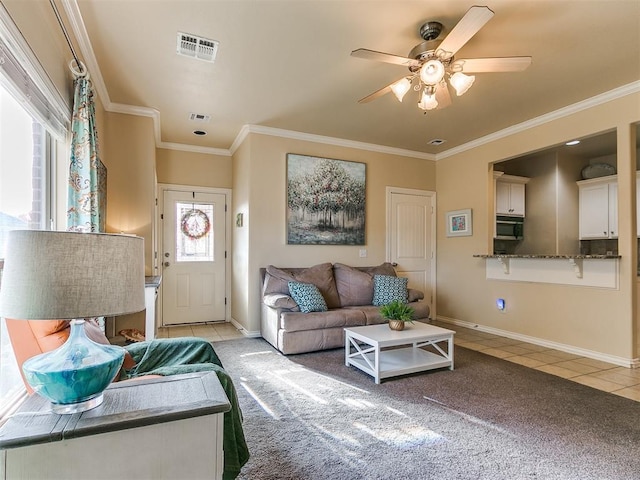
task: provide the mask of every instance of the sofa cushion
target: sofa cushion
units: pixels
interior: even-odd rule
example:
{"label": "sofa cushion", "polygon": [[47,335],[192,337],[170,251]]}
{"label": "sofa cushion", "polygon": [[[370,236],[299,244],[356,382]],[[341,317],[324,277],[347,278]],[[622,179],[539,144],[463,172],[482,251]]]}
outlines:
{"label": "sofa cushion", "polygon": [[276,293],[274,294],[263,295],[263,303],[268,306],[274,308],[283,308],[293,310],[298,310],[299,307],[290,295]]}
{"label": "sofa cushion", "polygon": [[337,327],[342,327],[361,326],[366,324],[366,319],[364,313],[357,309],[338,309],[325,312],[316,312],[306,313],[296,312],[282,312],[281,317],[281,329],[287,332],[304,331],[316,331],[308,333],[315,335],[318,330]]}
{"label": "sofa cushion", "polygon": [[362,305],[370,305],[373,297],[373,276],[366,272],[360,270],[337,262],[334,266],[334,275],[341,306],[344,307]]}
{"label": "sofa cushion", "polygon": [[322,295],[316,286],[312,284],[289,281],[288,285],[291,296],[299,307],[301,312],[305,313],[316,312],[324,312],[328,310],[327,305]]}
{"label": "sofa cushion", "polygon": [[366,325],[372,325],[381,324],[387,322],[387,319],[384,318],[380,312],[380,307],[369,305],[364,305],[366,306],[348,307],[346,308],[351,309],[356,309],[360,311],[364,314],[365,318]]}
{"label": "sofa cushion", "polygon": [[358,270],[365,272],[369,274],[373,277],[375,275],[381,275],[396,276],[395,270],[392,264],[388,262],[381,264],[382,265],[367,267],[358,267]]}
{"label": "sofa cushion", "polygon": [[371,305],[373,297],[373,276],[377,274],[382,275],[397,276],[393,267],[390,263],[386,262],[380,265],[369,267],[353,267],[339,263],[334,263],[334,275],[341,306],[344,307],[348,306]]}
{"label": "sofa cushion", "polygon": [[408,294],[407,287],[408,279],[404,277],[398,277],[386,275],[374,275],[374,291],[372,304],[375,306],[380,306],[385,305],[395,300],[398,300],[406,304],[408,300]]}
{"label": "sofa cushion", "polygon": [[[380,307],[370,305],[368,306],[362,306],[346,307],[345,309],[359,310],[364,314],[366,321],[366,325],[372,325],[386,323],[388,320],[383,317],[380,312]],[[414,311],[412,318],[413,320],[429,318],[430,310],[429,305],[424,302],[409,302],[408,304]]]}
{"label": "sofa cushion", "polygon": [[413,302],[424,299],[424,293],[421,291],[415,289],[409,288],[408,289],[408,302]]}
{"label": "sofa cushion", "polygon": [[265,283],[263,294],[279,293],[289,295],[288,281],[293,281],[303,283],[309,283],[314,285],[318,288],[325,300],[328,308],[336,308],[340,307],[340,302],[334,278],[332,264],[327,262],[307,268],[283,269],[270,265],[266,268]]}

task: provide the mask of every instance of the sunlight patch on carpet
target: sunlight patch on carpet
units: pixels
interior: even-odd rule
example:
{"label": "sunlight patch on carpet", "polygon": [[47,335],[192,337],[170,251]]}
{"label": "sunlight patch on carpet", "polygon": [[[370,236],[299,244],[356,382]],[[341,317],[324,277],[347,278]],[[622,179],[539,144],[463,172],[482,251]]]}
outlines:
{"label": "sunlight patch on carpet", "polygon": [[459,416],[469,422],[483,426],[496,431],[502,434],[507,435],[513,437],[517,437],[513,433],[501,428],[494,424],[483,420],[474,416],[459,411],[447,406],[441,402],[432,399],[424,395],[423,398],[429,401],[436,403],[446,410]]}
{"label": "sunlight patch on carpet", "polygon": [[265,351],[253,352],[251,352],[239,355],[240,358],[253,357],[262,355],[273,356],[275,352],[266,350]]}
{"label": "sunlight patch on carpet", "polygon": [[326,405],[328,402],[313,393],[309,390],[296,383],[296,382],[284,377],[282,374],[284,372],[280,371],[281,372],[271,372],[272,377],[289,386],[299,392],[305,395],[309,398],[322,405]]}
{"label": "sunlight patch on carpet", "polygon": [[388,406],[384,407],[389,411],[396,414],[400,416],[407,417],[407,415],[399,410],[396,409]]}
{"label": "sunlight patch on carpet", "polygon": [[352,407],[359,409],[369,409],[376,408],[376,405],[366,400],[361,399],[349,398],[342,399],[338,399],[337,401],[347,406]]}
{"label": "sunlight patch on carpet", "polygon": [[279,421],[280,416],[275,413],[266,403],[262,401],[255,391],[252,390],[245,382],[241,382],[241,385],[263,410],[273,418]]}
{"label": "sunlight patch on carpet", "polygon": [[359,422],[354,422],[352,426],[370,435],[377,440],[383,442],[388,445],[400,448],[413,447],[418,445],[438,443],[444,439],[441,435],[429,429],[418,426],[413,426],[393,428],[384,428],[376,430]]}

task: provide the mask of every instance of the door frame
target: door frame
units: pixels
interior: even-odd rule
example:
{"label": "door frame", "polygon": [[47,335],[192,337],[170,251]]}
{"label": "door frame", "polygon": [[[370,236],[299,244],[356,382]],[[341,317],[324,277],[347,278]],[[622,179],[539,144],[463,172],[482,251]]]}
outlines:
{"label": "door frame", "polygon": [[437,261],[437,246],[436,242],[437,238],[436,225],[437,225],[436,192],[434,191],[404,188],[399,187],[387,186],[386,191],[386,261],[391,262],[391,226],[392,222],[391,199],[392,194],[402,194],[427,197],[431,199],[431,241],[432,251],[431,249],[432,261],[431,276],[430,280],[432,284],[432,293],[430,318],[435,319],[437,308],[437,285],[436,281],[437,277],[436,273]]}
{"label": "door frame", "polygon": [[[153,254],[154,262],[154,270],[156,275],[163,275],[163,266],[159,252],[164,251],[163,247],[163,223],[164,195],[165,191],[195,192],[211,194],[219,194],[225,196],[225,294],[226,301],[225,308],[225,322],[230,322],[231,318],[231,256],[231,250],[232,228],[230,210],[232,203],[232,189],[172,184],[157,183],[156,206],[156,231],[157,247]],[[157,313],[156,326],[163,326],[163,308],[157,308]],[[162,298],[162,281],[158,290],[158,296],[161,306]]]}

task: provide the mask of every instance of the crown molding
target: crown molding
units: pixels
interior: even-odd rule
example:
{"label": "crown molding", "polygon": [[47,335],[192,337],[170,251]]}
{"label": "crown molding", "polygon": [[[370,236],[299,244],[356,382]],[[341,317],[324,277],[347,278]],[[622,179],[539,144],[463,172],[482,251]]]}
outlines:
{"label": "crown molding", "polygon": [[436,160],[440,160],[478,147],[495,141],[565,117],[626,96],[640,92],[640,81],[636,81],[631,83],[603,93],[587,99],[512,126],[450,149],[436,155]]}
{"label": "crown molding", "polygon": [[156,144],[157,148],[197,153],[209,154],[213,155],[230,157],[232,154],[230,150],[218,148],[198,146],[190,144],[185,144],[169,142],[160,142],[160,144]]}
{"label": "crown molding", "polygon": [[61,0],[62,5],[71,25],[72,30],[82,53],[83,61],[89,72],[92,82],[101,101],[106,110],[110,111],[111,101],[94,53],[85,25],[76,0]]}
{"label": "crown molding", "polygon": [[362,142],[301,132],[293,131],[282,129],[258,125],[244,125],[233,143],[230,149],[233,154],[249,133],[253,133],[276,137],[326,144],[393,155],[402,156],[427,160],[436,160],[436,156],[433,154]]}

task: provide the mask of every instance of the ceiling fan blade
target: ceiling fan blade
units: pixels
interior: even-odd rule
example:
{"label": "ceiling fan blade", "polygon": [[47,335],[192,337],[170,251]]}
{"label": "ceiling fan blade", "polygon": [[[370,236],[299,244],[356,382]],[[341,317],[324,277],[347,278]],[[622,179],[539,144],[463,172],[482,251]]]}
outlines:
{"label": "ceiling fan blade", "polygon": [[358,103],[367,103],[372,101],[392,91],[391,88],[392,83],[388,85],[359,100]]}
{"label": "ceiling fan blade", "polygon": [[404,66],[420,66],[421,64],[419,61],[405,57],[398,56],[386,53],[361,48],[351,52],[351,56],[364,59],[394,64]]}
{"label": "ceiling fan blade", "polygon": [[479,31],[493,16],[495,13],[485,6],[473,6],[468,10],[464,16],[442,42],[438,48],[438,51],[442,51],[443,58],[446,59],[451,57]]}
{"label": "ceiling fan blade", "polygon": [[436,90],[436,100],[438,104],[437,108],[440,109],[448,107],[451,103],[451,98],[448,87],[444,82],[440,84]]}
{"label": "ceiling fan blade", "polygon": [[502,57],[488,58],[466,59],[457,60],[452,64],[451,71],[461,71],[467,73],[500,72],[513,72],[522,71],[528,68],[532,62],[532,57],[526,56],[520,57]]}

